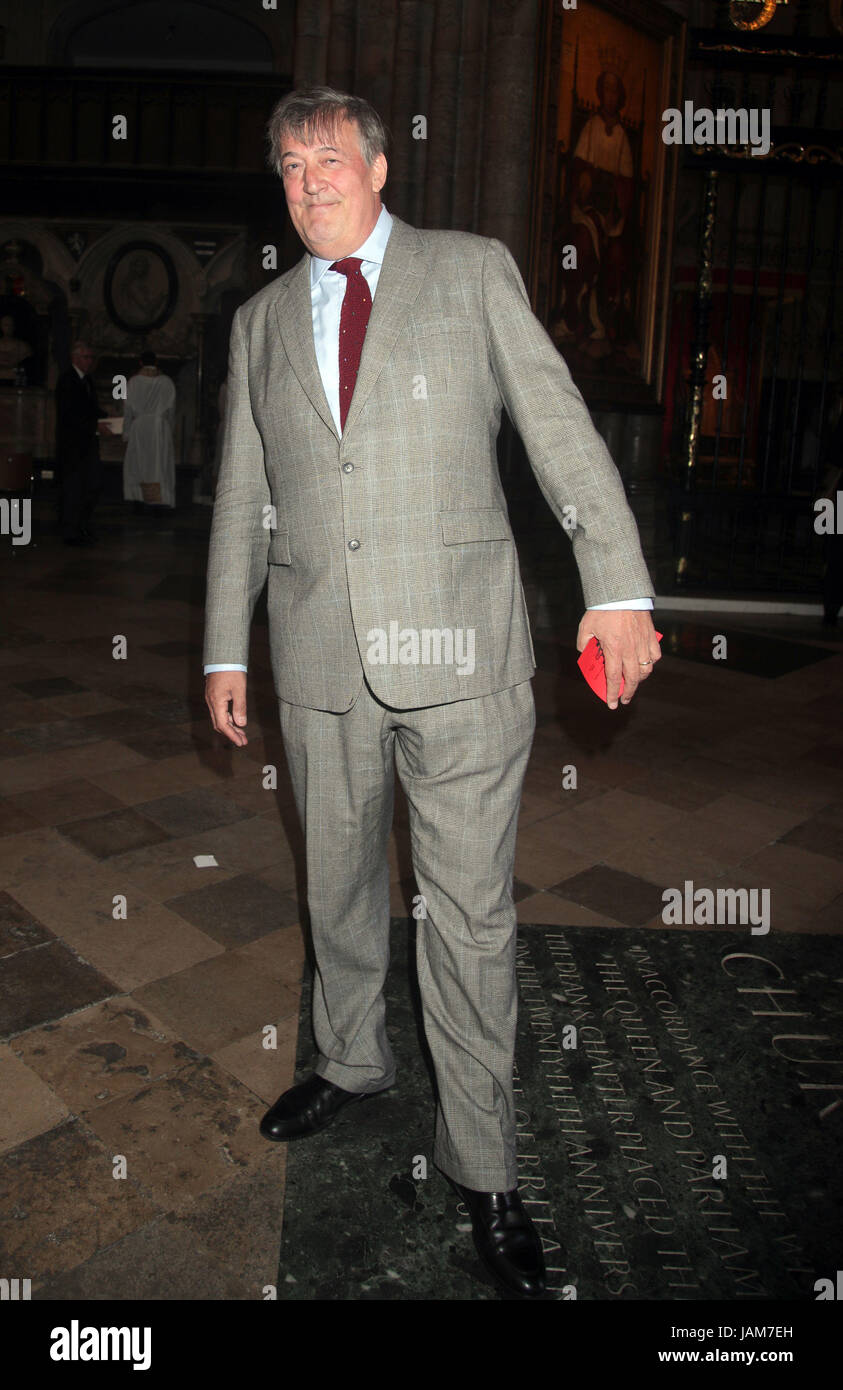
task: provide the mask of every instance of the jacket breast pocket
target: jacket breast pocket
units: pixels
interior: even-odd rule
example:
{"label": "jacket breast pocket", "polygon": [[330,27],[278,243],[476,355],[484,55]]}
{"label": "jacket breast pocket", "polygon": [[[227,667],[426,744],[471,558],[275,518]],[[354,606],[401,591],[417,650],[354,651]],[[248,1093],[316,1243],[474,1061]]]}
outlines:
{"label": "jacket breast pocket", "polygon": [[513,540],[508,520],[499,508],[480,508],[478,509],[464,509],[440,513],[443,545],[459,545],[476,541]]}
{"label": "jacket breast pocket", "polygon": [[281,532],[275,531],[271,536],[268,552],[268,564],[273,565],[291,565],[291,560],[289,544],[289,534],[286,530]]}
{"label": "jacket breast pocket", "polygon": [[464,319],[448,318],[430,319],[411,322],[408,326],[408,331],[411,338],[422,339],[444,334],[456,334],[462,340],[473,331],[472,325]]}

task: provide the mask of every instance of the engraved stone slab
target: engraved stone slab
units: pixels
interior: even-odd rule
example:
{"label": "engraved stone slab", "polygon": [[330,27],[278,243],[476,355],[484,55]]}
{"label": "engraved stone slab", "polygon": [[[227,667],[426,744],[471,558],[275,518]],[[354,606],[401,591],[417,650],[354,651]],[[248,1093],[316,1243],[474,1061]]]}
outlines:
{"label": "engraved stone slab", "polygon": [[[752,1302],[781,1298],[814,1301],[816,1280],[834,1277],[841,1248],[840,1128],[843,1121],[843,1029],[840,1017],[843,940],[825,935],[753,935],[748,931],[520,927],[518,940],[519,1024],[515,1085],[518,1110],[519,1188],[544,1241],[552,1299]],[[467,1219],[446,1179],[431,1165],[433,1098],[420,1029],[412,944],[417,922],[392,923],[392,961],[387,985],[389,1034],[399,1075],[391,1092],[346,1110],[328,1131],[289,1146],[278,1297],[290,1299],[481,1299],[497,1297],[476,1260]],[[306,977],[300,1030],[298,1080],[311,1070],[314,1058]]]}

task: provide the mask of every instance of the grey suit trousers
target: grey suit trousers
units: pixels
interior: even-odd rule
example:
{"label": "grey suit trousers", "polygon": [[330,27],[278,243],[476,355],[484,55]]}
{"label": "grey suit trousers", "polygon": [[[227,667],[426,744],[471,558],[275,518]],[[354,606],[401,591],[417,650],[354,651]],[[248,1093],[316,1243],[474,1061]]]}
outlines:
{"label": "grey suit trousers", "polygon": [[530,680],[485,696],[411,710],[396,710],[377,701],[365,681],[351,709],[343,713],[316,710],[279,700],[281,726],[298,812],[305,832],[309,906],[316,963],[312,1021],[318,1050],[317,1073],[348,1091],[372,1093],[392,1084],[396,1067],[386,1034],[383,989],[389,961],[389,876],[387,844],[392,822],[395,766],[408,803],[414,873],[425,915],[417,920],[417,965],[426,1034],[434,1062],[438,1089],[433,1162],[456,1181],[480,1191],[507,1191],[517,1186],[513,1076],[517,999],[515,968],[516,916],[511,887],[520,796],[535,727],[535,710]]}

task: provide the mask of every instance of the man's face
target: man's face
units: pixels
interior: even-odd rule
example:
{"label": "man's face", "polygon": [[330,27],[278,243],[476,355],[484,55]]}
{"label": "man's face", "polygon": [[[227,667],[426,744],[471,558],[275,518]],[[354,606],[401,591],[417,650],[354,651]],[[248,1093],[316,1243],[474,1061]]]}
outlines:
{"label": "man's face", "polygon": [[605,111],[609,114],[616,114],[619,108],[620,88],[615,74],[608,72],[603,76],[603,97],[602,104]]}
{"label": "man's face", "polygon": [[73,363],[84,373],[90,372],[94,366],[96,360],[96,356],[93,350],[87,346],[78,348],[73,354],[72,359]]}
{"label": "man's face", "polygon": [[337,125],[332,135],[305,145],[289,135],[282,137],[282,163],[284,192],[292,221],[302,241],[311,253],[327,260],[340,260],[356,251],[372,231],[381,209],[379,192],[386,180],[387,162],[383,154],[378,155],[371,167],[366,164],[359,147],[356,123],[345,121]]}

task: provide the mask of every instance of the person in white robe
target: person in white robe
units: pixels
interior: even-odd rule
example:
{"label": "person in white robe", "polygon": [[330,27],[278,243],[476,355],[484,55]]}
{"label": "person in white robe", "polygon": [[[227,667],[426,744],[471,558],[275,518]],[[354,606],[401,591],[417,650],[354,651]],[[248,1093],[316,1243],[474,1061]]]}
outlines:
{"label": "person in white robe", "polygon": [[175,507],[175,450],[173,436],[173,423],[176,400],[176,390],[172,379],[158,369],[154,352],[144,352],[140,359],[140,371],[129,379],[123,415],[123,437],[127,442],[123,473],[125,501]]}

